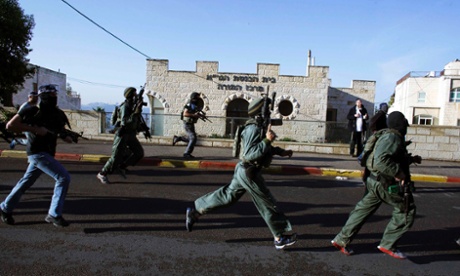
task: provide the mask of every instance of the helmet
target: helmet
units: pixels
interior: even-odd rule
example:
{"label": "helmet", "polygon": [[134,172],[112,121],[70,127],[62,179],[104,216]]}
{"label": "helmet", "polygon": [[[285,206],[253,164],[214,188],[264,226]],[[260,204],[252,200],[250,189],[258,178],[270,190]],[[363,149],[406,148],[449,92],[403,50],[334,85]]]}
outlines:
{"label": "helmet", "polygon": [[248,115],[251,117],[253,117],[257,115],[262,112],[262,109],[264,105],[264,99],[260,98],[254,100],[249,104],[248,109]]}
{"label": "helmet", "polygon": [[39,87],[38,95],[40,95],[44,93],[58,93],[58,85],[54,84],[49,84],[47,85],[43,85]]}
{"label": "helmet", "polygon": [[136,88],[132,87],[129,87],[125,89],[124,92],[124,97],[127,98],[131,98],[136,92],[137,91]]}
{"label": "helmet", "polygon": [[191,92],[190,99],[198,99],[200,97],[200,93],[196,92],[193,92],[192,94]]}

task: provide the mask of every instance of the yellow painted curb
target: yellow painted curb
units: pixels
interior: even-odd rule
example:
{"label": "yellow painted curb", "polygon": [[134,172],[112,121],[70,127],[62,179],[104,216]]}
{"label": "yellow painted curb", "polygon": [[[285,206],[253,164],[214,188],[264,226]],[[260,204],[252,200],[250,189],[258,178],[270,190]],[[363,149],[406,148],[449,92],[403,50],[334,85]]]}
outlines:
{"label": "yellow painted curb", "polygon": [[99,163],[106,162],[110,157],[111,156],[103,155],[85,154],[84,154],[83,154],[81,158],[81,161],[86,162],[101,162]]}
{"label": "yellow painted curb", "polygon": [[446,183],[448,177],[446,176],[430,175],[412,174],[411,175],[411,180],[415,182],[419,181],[422,182],[439,182]]}
{"label": "yellow painted curb", "polygon": [[322,174],[324,176],[341,176],[353,178],[361,178],[362,176],[362,171],[356,170],[343,170],[337,169],[321,168]]}
{"label": "yellow painted curb", "polygon": [[268,168],[263,168],[263,171],[269,173],[281,173],[282,171],[282,166],[271,166]]}
{"label": "yellow painted curb", "polygon": [[192,168],[196,169],[200,168],[200,161],[192,161],[174,160],[162,160],[159,166],[162,167],[184,168]]}
{"label": "yellow painted curb", "polygon": [[1,156],[2,157],[20,158],[27,158],[27,153],[25,151],[9,150],[3,150]]}

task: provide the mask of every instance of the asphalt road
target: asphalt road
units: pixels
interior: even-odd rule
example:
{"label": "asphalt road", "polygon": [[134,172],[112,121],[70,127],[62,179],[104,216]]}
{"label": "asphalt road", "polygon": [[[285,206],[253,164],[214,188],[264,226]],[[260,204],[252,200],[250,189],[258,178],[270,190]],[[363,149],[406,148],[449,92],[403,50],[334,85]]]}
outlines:
{"label": "asphalt road", "polygon": [[[68,228],[58,229],[44,222],[53,188],[52,179],[45,175],[41,176],[34,186],[24,195],[14,214],[16,225],[12,226],[0,223],[0,275],[238,275],[458,275],[460,271],[460,248],[453,241],[460,236],[460,184],[441,185],[433,183],[420,183],[415,195],[418,213],[414,227],[401,240],[399,249],[410,257],[406,261],[397,260],[379,252],[376,247],[391,214],[391,208],[382,206],[364,226],[352,244],[357,255],[347,257],[330,246],[330,241],[340,229],[364,191],[359,179],[339,181],[332,177],[317,177],[293,175],[266,175],[267,184],[279,203],[280,208],[286,213],[299,237],[298,243],[283,252],[275,250],[270,233],[247,194],[235,205],[203,217],[195,226],[194,231],[188,234],[185,229],[185,209],[198,197],[228,183],[233,175],[228,171],[149,167],[145,166],[133,167],[127,180],[116,174],[110,177],[111,185],[101,185],[95,176],[102,163],[62,162],[71,174],[72,180],[65,206],[65,217],[71,224]],[[27,165],[25,159],[1,158],[0,163],[0,197],[2,201],[24,172]]]}

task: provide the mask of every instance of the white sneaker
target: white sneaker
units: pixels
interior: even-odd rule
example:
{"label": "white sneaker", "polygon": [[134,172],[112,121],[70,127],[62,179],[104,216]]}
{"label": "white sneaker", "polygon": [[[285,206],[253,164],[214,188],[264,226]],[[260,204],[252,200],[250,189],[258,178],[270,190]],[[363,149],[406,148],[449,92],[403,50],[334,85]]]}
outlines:
{"label": "white sneaker", "polygon": [[382,252],[391,256],[397,259],[406,259],[407,257],[406,255],[398,250],[392,250],[394,251],[381,247],[382,246],[378,246],[378,249]]}
{"label": "white sneaker", "polygon": [[110,183],[107,176],[105,175],[101,175],[103,174],[99,173],[98,172],[97,177],[103,185],[104,184],[110,184]]}

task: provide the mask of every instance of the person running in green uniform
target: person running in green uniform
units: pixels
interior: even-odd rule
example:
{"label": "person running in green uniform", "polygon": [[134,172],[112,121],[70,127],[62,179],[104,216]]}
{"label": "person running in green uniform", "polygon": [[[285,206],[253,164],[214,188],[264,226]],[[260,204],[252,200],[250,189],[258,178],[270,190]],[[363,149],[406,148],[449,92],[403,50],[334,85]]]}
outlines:
{"label": "person running in green uniform", "polygon": [[119,173],[124,177],[125,175],[127,166],[133,166],[139,162],[144,156],[144,151],[142,146],[137,138],[137,135],[141,121],[140,117],[142,110],[142,105],[136,104],[135,99],[137,90],[133,87],[127,87],[124,92],[124,97],[127,99],[120,105],[119,112],[119,118],[120,126],[115,134],[111,156],[102,169],[97,175],[98,180],[103,184],[110,184],[107,175],[115,171]]}
{"label": "person running in green uniform", "polygon": [[261,115],[264,104],[264,99],[255,99],[250,104],[248,108],[248,115],[253,118],[246,122],[244,130],[241,132],[242,152],[240,158],[240,162],[236,165],[232,181],[228,184],[195,200],[194,207],[187,208],[186,213],[186,228],[190,233],[194,224],[200,216],[221,208],[227,207],[235,203],[248,191],[259,212],[268,226],[274,237],[274,242],[276,249],[281,249],[287,246],[293,245],[297,239],[296,234],[287,235],[284,233],[292,230],[291,224],[285,215],[279,210],[275,199],[267,187],[261,173],[262,168],[270,165],[273,155],[287,156],[290,158],[293,154],[292,150],[285,150],[281,148],[271,146],[277,135],[268,127],[267,133],[263,133],[263,119]]}
{"label": "person running in green uniform", "polygon": [[348,246],[359,231],[368,218],[384,203],[393,207],[392,217],[386,228],[378,248],[382,252],[398,259],[406,259],[405,255],[397,249],[397,244],[401,237],[410,229],[413,224],[416,211],[416,207],[412,195],[408,199],[408,206],[406,206],[404,199],[403,191],[406,185],[410,185],[410,178],[409,165],[414,162],[421,163],[421,157],[408,154],[406,149],[405,136],[407,132],[408,123],[402,112],[394,111],[388,117],[388,127],[390,130],[385,133],[377,140],[373,151],[367,160],[366,166],[371,172],[366,181],[368,192],[357,204],[339,234],[331,241],[332,245],[346,255],[350,255],[354,253]]}

